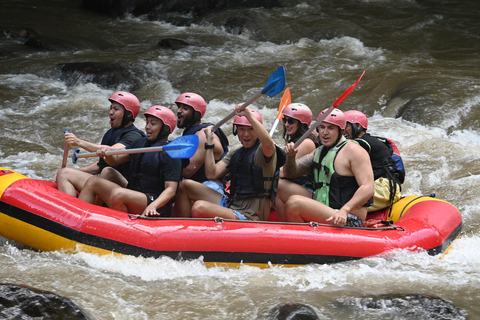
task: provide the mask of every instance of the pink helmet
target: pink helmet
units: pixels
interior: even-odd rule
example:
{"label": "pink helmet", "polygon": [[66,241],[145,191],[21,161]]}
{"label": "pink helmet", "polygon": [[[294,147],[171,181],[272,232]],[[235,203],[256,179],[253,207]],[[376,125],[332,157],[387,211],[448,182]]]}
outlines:
{"label": "pink helmet", "polygon": [[201,116],[202,117],[203,117],[206,111],[207,105],[204,99],[199,95],[195,93],[191,93],[187,92],[182,94],[177,98],[175,102],[178,107],[178,103],[181,103],[187,105],[191,107],[196,111],[200,112]]}
{"label": "pink helmet", "polygon": [[148,109],[144,114],[144,116],[150,115],[155,117],[159,119],[170,129],[170,133],[172,133],[176,126],[176,117],[173,111],[163,106],[159,106],[157,105],[158,106],[153,106]]}
{"label": "pink helmet", "polygon": [[309,126],[312,120],[312,113],[308,106],[304,104],[298,103],[294,103],[287,105],[282,112],[283,115],[287,116],[300,121],[301,123],[305,123],[308,127]]}
{"label": "pink helmet", "polygon": [[[325,118],[327,119],[323,120],[324,122],[332,124],[338,126],[343,130],[345,129],[346,125],[346,118],[344,113],[340,110],[336,108]],[[318,119],[329,109],[324,109],[319,115],[317,119]]]}
{"label": "pink helmet", "polygon": [[133,119],[135,119],[140,111],[141,106],[139,101],[137,97],[134,95],[130,93],[122,91],[119,91],[115,93],[108,99],[110,102],[115,102],[121,104],[124,108],[132,113],[133,117]]}
{"label": "pink helmet", "polygon": [[[233,124],[234,125],[252,126],[250,122],[246,117],[242,116],[235,116],[235,118]],[[262,124],[263,124],[263,120],[260,114],[257,110],[251,109],[249,109],[254,115],[257,120]]]}
{"label": "pink helmet", "polygon": [[344,113],[346,118],[346,121],[353,124],[356,123],[360,124],[365,130],[368,129],[368,120],[365,114],[359,111],[355,110],[349,110]]}

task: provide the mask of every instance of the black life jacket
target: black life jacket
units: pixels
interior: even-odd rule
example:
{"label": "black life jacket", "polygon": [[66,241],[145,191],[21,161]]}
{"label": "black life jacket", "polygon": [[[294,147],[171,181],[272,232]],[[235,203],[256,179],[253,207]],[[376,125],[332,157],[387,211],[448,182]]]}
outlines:
{"label": "black life jacket", "polygon": [[[124,135],[132,131],[136,131],[140,133],[143,138],[145,135],[143,132],[133,125],[129,126],[115,129],[113,128],[109,129],[102,138],[101,145],[105,145],[112,146],[121,141]],[[130,166],[128,162],[112,167],[118,171],[124,176],[126,177]],[[99,172],[101,172],[103,168],[109,166],[103,158],[99,158],[98,167],[99,165]]]}
{"label": "black life jacket", "polygon": [[[223,131],[219,128],[214,132],[219,138],[224,152],[219,160],[220,160],[227,154],[229,142],[227,137]],[[202,166],[198,169],[196,173],[189,178],[198,182],[203,182],[208,180],[205,173],[205,166],[203,163]],[[189,135],[196,134],[200,130],[207,127],[213,125],[210,123],[203,123],[196,126],[190,127],[184,130],[183,135]],[[186,159],[182,161],[184,167],[188,166],[190,160]]]}
{"label": "black life jacket", "polygon": [[[127,188],[132,190],[155,195],[157,198],[165,189],[165,182],[163,178],[161,163],[160,157],[165,156],[165,152],[149,152],[147,153],[138,153],[130,155],[130,171],[128,177],[128,183]],[[167,144],[167,142],[157,142],[151,145],[148,145],[148,140],[145,138],[136,141],[132,148],[133,149],[137,148],[162,146]]]}
{"label": "black life jacket", "polygon": [[[262,168],[254,165],[254,157],[257,150],[260,145],[260,141],[257,139],[256,143],[249,149],[242,147],[233,154],[228,168],[229,168],[230,185],[227,191],[229,195],[228,201],[229,205],[233,201],[240,199],[253,198],[273,199],[274,195],[273,191],[278,183],[278,173],[280,166],[283,166],[285,159],[285,155],[282,149],[278,147],[276,148],[277,156],[276,170],[273,177],[264,177]],[[272,187],[266,190],[265,188],[264,182],[272,181]]]}

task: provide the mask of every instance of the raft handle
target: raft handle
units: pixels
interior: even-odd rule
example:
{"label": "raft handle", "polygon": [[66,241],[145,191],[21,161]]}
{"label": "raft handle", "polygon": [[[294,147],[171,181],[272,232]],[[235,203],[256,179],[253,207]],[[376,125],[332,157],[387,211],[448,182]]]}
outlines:
{"label": "raft handle", "polygon": [[216,223],[223,223],[224,221],[224,219],[220,217],[215,217],[214,220]]}
{"label": "raft handle", "polygon": [[309,223],[311,227],[315,228],[319,226],[319,223],[314,221],[312,221]]}

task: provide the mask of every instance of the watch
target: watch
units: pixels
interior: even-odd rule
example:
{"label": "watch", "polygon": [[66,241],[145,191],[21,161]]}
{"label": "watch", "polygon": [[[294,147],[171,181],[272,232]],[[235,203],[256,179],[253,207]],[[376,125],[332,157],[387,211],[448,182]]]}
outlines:
{"label": "watch", "polygon": [[204,148],[207,149],[212,149],[216,146],[213,144],[212,144],[205,143]]}

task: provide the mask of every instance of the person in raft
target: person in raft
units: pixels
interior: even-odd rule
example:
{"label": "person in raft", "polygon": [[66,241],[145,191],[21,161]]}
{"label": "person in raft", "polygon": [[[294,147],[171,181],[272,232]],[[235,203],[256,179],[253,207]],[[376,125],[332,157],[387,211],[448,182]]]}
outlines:
{"label": "person in raft", "polygon": [[205,169],[208,179],[219,179],[229,173],[230,177],[229,195],[223,195],[200,183],[190,179],[183,180],[180,185],[175,206],[175,216],[182,216],[198,218],[207,218],[220,217],[229,219],[248,220],[268,220],[272,204],[272,188],[280,167],[284,161],[283,149],[278,148],[262,124],[262,118],[258,111],[248,108],[241,110],[241,103],[234,108],[236,114],[233,124],[233,132],[242,144],[232,148],[222,160],[216,163],[213,151],[210,147],[214,140],[210,129],[205,131],[207,141],[205,145],[206,150]]}
{"label": "person in raft", "polygon": [[[295,178],[285,178],[282,167],[280,170],[278,187],[275,202],[275,207],[280,221],[285,221],[284,212],[284,207],[285,203],[290,196],[294,194],[303,195],[307,197],[313,198],[313,173]],[[307,105],[299,103],[292,103],[285,107],[282,112],[283,116],[284,132],[283,136],[287,144],[291,142],[295,143],[308,130],[312,120],[312,113],[310,109]],[[305,140],[301,142],[297,149],[296,159],[312,152],[320,145],[316,132],[308,136]]]}
{"label": "person in raft", "polygon": [[[111,102],[109,114],[110,124],[111,128],[104,134],[100,145],[80,139],[72,133],[65,133],[64,136],[67,144],[80,147],[90,152],[94,152],[103,146],[108,150],[121,150],[129,147],[135,141],[145,136],[143,132],[137,128],[133,123],[139,112],[141,107],[139,100],[135,95],[127,92],[120,91],[114,93],[108,100]],[[109,166],[101,157],[99,160],[89,165],[77,169],[65,167],[58,171],[55,179],[58,185],[58,190],[76,197],[78,192],[82,191],[85,183],[92,175],[96,175],[101,173],[103,168]],[[123,175],[127,174],[128,166],[123,165],[114,167]]]}
{"label": "person in raft", "polygon": [[[110,171],[109,176],[117,175],[117,183],[98,177],[89,178],[78,198],[90,203],[95,203],[97,197],[107,204],[110,208],[125,212],[147,216],[155,216],[159,215],[167,217],[171,216],[173,211],[173,204],[178,185],[181,178],[181,160],[172,158],[165,152],[155,152],[128,154],[106,155],[107,148],[103,147],[96,151],[100,157],[104,158],[107,163],[113,166],[129,162],[130,171],[127,179],[123,178],[119,172],[112,168],[104,168]],[[139,139],[128,149],[163,146],[168,143],[168,136],[175,129],[176,119],[175,114],[168,108],[161,106],[153,106],[144,113],[146,120],[146,138]]]}
{"label": "person in raft", "polygon": [[[207,105],[203,97],[195,93],[188,92],[180,95],[175,102],[177,106],[177,128],[184,128],[183,135],[187,135],[196,134],[199,138],[199,142],[197,150],[191,158],[183,160],[184,166],[182,173],[182,177],[194,180],[202,183],[210,187],[220,193],[224,195],[224,189],[221,180],[211,180],[207,179],[204,166],[206,150],[204,147],[206,140],[205,131],[207,127],[213,125],[210,123],[202,123],[202,119],[207,109]],[[223,158],[228,151],[228,146],[229,142],[224,132],[219,128],[214,132],[212,145],[215,161],[217,162]]]}
{"label": "person in raft", "polygon": [[402,160],[395,144],[392,140],[380,137],[372,136],[366,132],[368,127],[368,120],[365,114],[356,110],[345,111],[346,120],[345,137],[348,139],[353,139],[361,145],[369,154],[374,174],[375,192],[373,200],[373,205],[368,208],[368,212],[379,210],[390,206],[401,198],[401,185],[404,181],[405,172]]}
{"label": "person in raft", "polygon": [[[367,207],[371,205],[374,192],[373,172],[368,153],[357,143],[351,140],[346,140],[343,135],[346,124],[346,119],[344,113],[338,109],[334,109],[319,126],[318,132],[322,145],[314,151],[299,159],[294,158],[298,151],[291,142],[285,148],[287,159],[284,168],[284,175],[291,178],[304,175],[313,171],[314,177],[314,183],[315,199],[299,195],[293,195],[289,197],[285,205],[285,217],[287,222],[308,222],[313,221],[351,227],[362,227],[367,214]],[[326,108],[320,115],[325,114]]]}

